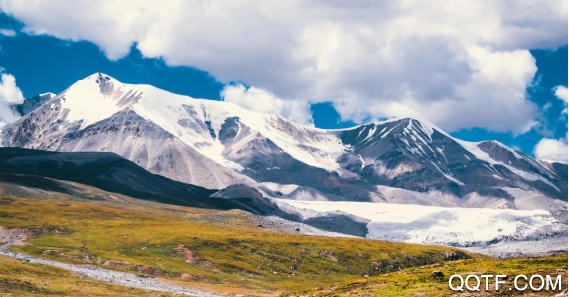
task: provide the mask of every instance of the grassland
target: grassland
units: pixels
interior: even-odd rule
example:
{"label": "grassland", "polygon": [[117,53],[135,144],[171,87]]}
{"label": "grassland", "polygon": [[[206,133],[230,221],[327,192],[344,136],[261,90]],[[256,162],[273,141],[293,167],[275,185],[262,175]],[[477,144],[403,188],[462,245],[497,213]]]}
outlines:
{"label": "grassland", "polygon": [[[62,262],[81,264],[87,263],[112,269],[150,275],[202,289],[222,293],[256,295],[283,295],[312,293],[321,295],[323,288],[354,288],[358,290],[376,292],[387,290],[394,294],[381,296],[404,296],[409,292],[436,291],[442,284],[425,276],[431,270],[420,268],[421,273],[404,273],[429,265],[441,266],[446,275],[455,264],[467,271],[483,271],[501,268],[503,262],[473,254],[465,254],[448,247],[418,245],[349,238],[335,238],[276,233],[256,227],[250,215],[240,210],[222,211],[174,206],[141,201],[77,184],[64,182],[59,185],[68,189],[67,194],[41,191],[0,183],[0,226],[32,229],[36,236],[27,240],[28,245],[11,247],[12,250]],[[116,296],[141,295],[138,290],[118,287],[82,279],[67,273],[61,274],[55,269],[24,263],[18,263],[0,258],[0,291],[29,292],[42,289],[42,295],[78,296],[90,287],[102,296]],[[560,258],[546,258],[553,263],[551,269],[561,268]],[[535,268],[527,262],[520,264],[519,270]],[[462,261],[447,261],[457,256],[470,258]],[[478,268],[478,263],[487,263],[487,269]],[[48,285],[42,286],[42,280],[47,280]],[[41,279],[36,278],[45,269]],[[371,277],[362,282],[364,275]]]}
{"label": "grassland", "polygon": [[[308,295],[315,297],[332,296],[383,296],[388,297],[411,296],[507,296],[553,296],[567,289],[567,253],[544,257],[507,259],[503,260],[490,258],[468,259],[417,267],[372,277],[354,282],[347,282],[342,285],[329,287],[323,289],[285,294],[289,296]],[[505,284],[499,286],[500,290],[494,292],[495,285],[494,281],[490,281],[489,291],[485,291],[485,285],[482,281],[481,292],[455,292],[449,289],[448,282],[449,276],[458,274],[464,277],[473,274],[479,275],[488,274],[504,274],[509,276]],[[513,283],[514,275],[523,274],[529,276],[538,274],[543,276],[547,275],[562,276],[562,289],[554,291],[534,291],[530,289],[523,291],[516,291]],[[441,271],[445,277],[431,277],[432,271]],[[522,287],[527,283],[519,282]],[[458,288],[458,281],[454,285]],[[534,285],[539,286],[539,281]],[[474,281],[470,284],[474,286]]]}

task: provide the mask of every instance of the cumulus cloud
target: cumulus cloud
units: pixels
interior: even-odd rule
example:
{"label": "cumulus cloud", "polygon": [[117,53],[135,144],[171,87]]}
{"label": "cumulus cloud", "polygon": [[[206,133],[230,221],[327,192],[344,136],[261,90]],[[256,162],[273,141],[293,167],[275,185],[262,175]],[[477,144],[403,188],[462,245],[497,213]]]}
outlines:
{"label": "cumulus cloud", "polygon": [[17,86],[14,76],[4,73],[0,77],[1,78],[0,85],[0,127],[7,123],[11,123],[18,120],[19,116],[12,107],[23,102],[24,98],[21,91]]}
{"label": "cumulus cloud", "polygon": [[537,159],[550,161],[567,162],[568,158],[568,145],[567,138],[561,139],[555,139],[545,138],[540,140],[537,144],[534,149],[534,153]]}
{"label": "cumulus cloud", "polygon": [[241,84],[236,85],[229,85],[225,86],[221,93],[221,97],[225,101],[234,103],[249,110],[266,113],[274,113],[282,116],[294,122],[306,125],[313,125],[313,121],[310,106],[306,101],[292,100],[284,100],[276,97],[272,94],[264,90],[252,87],[247,88]]}
{"label": "cumulus cloud", "polygon": [[24,23],[24,32],[31,34],[49,34],[63,39],[91,41],[96,44],[113,60],[125,56],[134,42],[145,57],[161,57],[171,65],[185,65],[205,70],[224,83],[239,81],[266,92],[268,97],[295,102],[299,100],[312,103],[328,101],[333,102],[343,119],[359,122],[385,117],[420,115],[449,130],[480,127],[495,131],[522,133],[533,125],[539,109],[525,97],[525,91],[536,72],[535,62],[527,49],[554,48],[567,43],[567,0],[540,1],[524,0],[483,1],[469,0],[451,2],[441,0],[333,1],[311,0],[271,1],[225,1],[217,0],[156,2],[148,0],[134,1],[103,0],[99,1],[34,1],[0,0],[0,8]]}

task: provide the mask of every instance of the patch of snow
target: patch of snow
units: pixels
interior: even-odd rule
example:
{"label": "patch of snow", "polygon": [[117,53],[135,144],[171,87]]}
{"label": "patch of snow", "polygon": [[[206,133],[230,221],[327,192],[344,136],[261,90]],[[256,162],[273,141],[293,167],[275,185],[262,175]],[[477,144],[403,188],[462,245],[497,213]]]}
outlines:
{"label": "patch of snow", "polygon": [[[424,121],[420,121],[420,124],[424,133],[428,136],[430,141],[432,141],[432,134],[434,133],[435,127],[432,123],[422,120]],[[439,130],[441,129],[436,129]]]}
{"label": "patch of snow", "polygon": [[367,142],[371,139],[375,132],[377,128],[377,126],[373,125],[373,127],[368,130],[368,134],[367,135],[362,141],[363,142]]}
{"label": "patch of snow", "polygon": [[365,166],[365,162],[363,158],[359,153],[358,156],[361,162],[362,162],[361,169],[362,170],[363,170]]}
{"label": "patch of snow", "polygon": [[491,164],[501,164],[501,163],[493,159],[485,152],[481,150],[478,146],[481,142],[471,142],[460,140],[461,139],[451,138],[460,145],[479,159],[487,162]]}
{"label": "patch of snow", "polygon": [[45,93],[40,94],[41,97],[48,96],[49,98],[50,99],[56,96],[56,94],[49,92]]}
{"label": "patch of snow", "polygon": [[387,131],[386,133],[381,136],[381,138],[383,138],[391,133],[391,131],[395,129],[397,126],[398,128],[398,125],[394,127]]}

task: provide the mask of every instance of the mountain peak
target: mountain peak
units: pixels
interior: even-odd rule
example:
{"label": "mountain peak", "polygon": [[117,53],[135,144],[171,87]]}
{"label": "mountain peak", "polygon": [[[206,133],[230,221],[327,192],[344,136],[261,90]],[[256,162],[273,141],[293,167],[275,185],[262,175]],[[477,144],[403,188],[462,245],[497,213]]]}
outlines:
{"label": "mountain peak", "polygon": [[84,78],[83,80],[96,80],[98,79],[110,81],[117,81],[116,79],[107,74],[100,72],[96,72]]}

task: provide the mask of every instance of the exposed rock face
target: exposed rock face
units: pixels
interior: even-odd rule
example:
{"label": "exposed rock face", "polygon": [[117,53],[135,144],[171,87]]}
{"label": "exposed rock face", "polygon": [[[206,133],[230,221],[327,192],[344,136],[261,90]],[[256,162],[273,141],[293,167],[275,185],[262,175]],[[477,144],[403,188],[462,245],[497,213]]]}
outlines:
{"label": "exposed rock face", "polygon": [[18,105],[14,106],[15,111],[20,115],[23,116],[29,113],[34,110],[34,109],[55,96],[55,94],[51,93],[44,93],[46,94],[41,94],[28,99],[24,100],[24,102]]}

